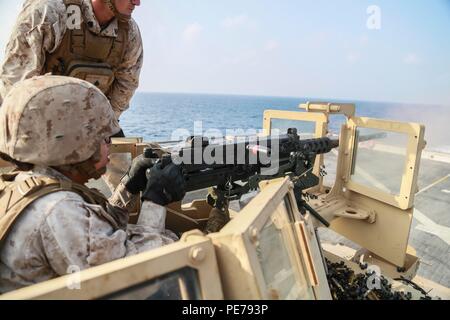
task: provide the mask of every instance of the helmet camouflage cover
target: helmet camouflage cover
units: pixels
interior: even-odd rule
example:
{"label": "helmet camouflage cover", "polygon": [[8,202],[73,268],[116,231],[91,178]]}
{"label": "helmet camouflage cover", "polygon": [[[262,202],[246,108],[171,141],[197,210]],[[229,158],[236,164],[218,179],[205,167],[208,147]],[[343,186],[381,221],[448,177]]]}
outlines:
{"label": "helmet camouflage cover", "polygon": [[0,151],[18,161],[37,165],[52,166],[70,165],[85,161],[95,154],[104,139],[118,133],[120,129],[109,102],[105,95],[93,85],[83,80],[67,77],[46,75],[33,78],[16,83],[6,97],[0,109]]}

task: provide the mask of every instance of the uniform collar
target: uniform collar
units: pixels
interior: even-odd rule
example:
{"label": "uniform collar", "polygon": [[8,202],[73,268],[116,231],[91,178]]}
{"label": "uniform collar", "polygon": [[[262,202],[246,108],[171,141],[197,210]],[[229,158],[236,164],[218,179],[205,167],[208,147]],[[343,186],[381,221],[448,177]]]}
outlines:
{"label": "uniform collar", "polygon": [[69,178],[58,171],[50,167],[47,167],[35,165],[33,169],[29,171],[25,172],[19,172],[21,173],[17,176],[16,181],[22,181],[32,176],[39,176],[48,177],[61,180],[66,180],[70,181],[70,179]]}
{"label": "uniform collar", "polygon": [[91,2],[91,0],[82,0],[82,11],[84,20],[89,30],[95,34],[102,36],[111,37],[117,37],[118,31],[118,21],[115,17],[107,26],[102,29],[96,17],[95,16]]}

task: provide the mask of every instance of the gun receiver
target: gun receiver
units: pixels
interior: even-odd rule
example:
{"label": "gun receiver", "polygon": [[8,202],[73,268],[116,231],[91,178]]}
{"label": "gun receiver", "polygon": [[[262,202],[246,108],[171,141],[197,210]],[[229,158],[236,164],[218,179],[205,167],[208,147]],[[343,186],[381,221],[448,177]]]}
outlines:
{"label": "gun receiver", "polygon": [[[339,141],[330,139],[326,137],[314,139],[301,140],[296,129],[289,129],[287,134],[271,137],[235,139],[232,143],[210,144],[206,137],[193,137],[187,141],[189,145],[176,152],[166,155],[161,159],[163,166],[172,162],[181,166],[185,179],[187,192],[211,187],[207,200],[210,205],[225,213],[228,213],[228,205],[230,201],[240,199],[242,195],[257,189],[260,181],[289,176],[293,183],[298,207],[303,215],[308,211],[328,227],[329,223],[310,207],[303,198],[310,196],[304,191],[315,186],[319,183],[319,178],[312,173],[316,155],[327,153],[339,146]],[[145,149],[144,154],[149,157],[155,157],[151,149]],[[325,171],[321,169],[321,175],[326,175]]]}

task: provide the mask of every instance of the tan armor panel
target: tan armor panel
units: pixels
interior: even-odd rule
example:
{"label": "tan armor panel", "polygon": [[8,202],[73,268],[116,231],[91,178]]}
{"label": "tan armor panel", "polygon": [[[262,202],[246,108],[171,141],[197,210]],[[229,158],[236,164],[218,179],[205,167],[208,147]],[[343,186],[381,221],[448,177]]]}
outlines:
{"label": "tan armor panel", "polygon": [[[89,299],[116,300],[141,300],[162,299],[185,300],[197,300],[201,299],[212,300],[224,299],[220,275],[213,243],[211,239],[205,236],[199,230],[194,230],[185,234],[178,242],[122,259],[117,260],[98,266],[17,290],[0,296],[0,300],[7,299],[25,299],[46,300],[50,299],[63,300]],[[79,290],[71,290],[70,287],[79,285]]]}
{"label": "tan armor panel", "polygon": [[[318,186],[307,191],[319,197],[309,201],[312,207],[330,223],[333,230],[398,267],[405,267],[407,262],[407,247],[412,219],[414,197],[417,187],[418,172],[422,150],[425,144],[423,125],[418,124],[356,117],[354,104],[309,102],[300,106],[305,112],[280,111],[267,110],[264,115],[264,128],[268,134],[273,128],[273,119],[285,119],[290,124],[300,128],[306,123],[315,123],[315,137],[324,136],[328,130],[329,115],[341,114],[346,116],[346,123],[342,128],[340,136],[340,150],[338,155],[335,182],[331,190],[320,182]],[[319,155],[313,173],[318,174],[325,155]],[[385,163],[389,163],[394,170],[387,170]],[[293,120],[302,124],[292,124]]]}

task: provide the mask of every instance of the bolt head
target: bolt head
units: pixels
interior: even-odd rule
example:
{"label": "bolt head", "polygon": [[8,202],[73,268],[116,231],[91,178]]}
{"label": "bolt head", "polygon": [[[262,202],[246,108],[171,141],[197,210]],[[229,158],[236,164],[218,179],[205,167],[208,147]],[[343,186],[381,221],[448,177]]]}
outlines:
{"label": "bolt head", "polygon": [[259,233],[256,227],[252,227],[250,230],[249,234],[251,242],[256,245],[259,241]]}
{"label": "bolt head", "polygon": [[200,247],[194,247],[192,248],[191,249],[189,255],[190,260],[194,263],[198,263],[204,260],[206,256],[206,253],[204,249]]}

